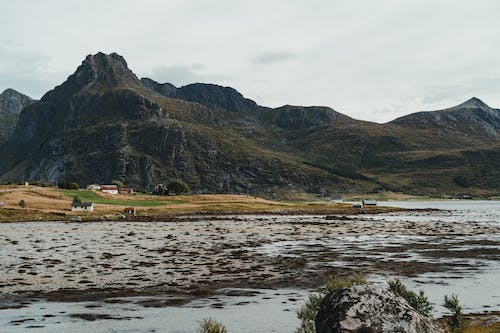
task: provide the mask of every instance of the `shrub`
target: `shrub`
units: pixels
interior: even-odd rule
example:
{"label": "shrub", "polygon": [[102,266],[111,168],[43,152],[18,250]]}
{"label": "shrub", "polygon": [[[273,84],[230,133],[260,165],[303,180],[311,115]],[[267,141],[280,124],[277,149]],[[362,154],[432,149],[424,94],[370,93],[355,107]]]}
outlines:
{"label": "shrub", "polygon": [[18,203],[18,204],[21,208],[25,208],[26,206],[26,202],[24,200],[20,200]]}
{"label": "shrub", "polygon": [[179,194],[188,193],[190,190],[189,186],[184,182],[180,180],[174,180],[167,185],[169,192],[172,193]]}
{"label": "shrub", "polygon": [[199,332],[202,333],[227,333],[227,331],[224,325],[223,324],[218,322],[211,318],[207,318],[209,319],[205,319],[200,322],[200,327]]}
{"label": "shrub", "polygon": [[349,288],[355,285],[363,285],[369,283],[366,279],[363,274],[358,273],[347,277],[336,277],[332,275],[328,276],[324,287],[323,286],[323,291],[326,293],[340,289],[345,288]]}
{"label": "shrub", "polygon": [[471,182],[470,179],[464,176],[457,176],[453,178],[454,183],[461,187],[462,187],[466,188],[471,186]]}
{"label": "shrub", "polygon": [[402,297],[418,312],[425,316],[432,316],[433,307],[428,300],[423,291],[419,291],[418,294],[413,291],[406,288],[399,279],[395,279],[389,282],[389,290],[398,295]]}
{"label": "shrub", "polygon": [[168,187],[166,185],[162,184],[158,184],[153,190],[153,194],[160,195],[168,195],[169,193]]}
{"label": "shrub", "polygon": [[81,203],[82,201],[80,197],[78,196],[73,196],[73,203]]}
{"label": "shrub", "polygon": [[124,187],[124,183],[121,181],[117,180],[113,180],[112,179],[111,184],[116,185],[119,193],[121,193],[122,188]]}
{"label": "shrub", "polygon": [[65,189],[74,190],[78,190],[79,188],[79,187],[78,183],[69,181],[63,181],[58,184],[58,187]]}
{"label": "shrub", "polygon": [[297,328],[296,333],[315,333],[315,319],[321,303],[326,295],[330,292],[335,291],[339,289],[351,287],[355,285],[360,285],[367,284],[367,281],[362,274],[356,274],[351,276],[345,277],[328,276],[324,286],[319,289],[318,293],[311,294],[306,302],[297,312],[297,316],[300,321],[300,326]]}
{"label": "shrub", "polygon": [[445,294],[443,306],[452,312],[452,315],[448,318],[447,323],[451,328],[453,333],[459,333],[464,332],[468,325],[468,324],[462,313],[462,308],[459,303],[458,297],[456,295],[452,294],[451,298],[446,295]]}

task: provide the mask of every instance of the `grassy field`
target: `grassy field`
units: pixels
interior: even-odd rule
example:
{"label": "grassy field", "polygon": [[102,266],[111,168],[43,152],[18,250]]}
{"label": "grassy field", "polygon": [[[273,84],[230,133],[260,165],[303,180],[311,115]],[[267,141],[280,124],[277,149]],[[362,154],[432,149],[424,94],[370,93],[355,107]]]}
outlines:
{"label": "grassy field", "polygon": [[[308,201],[286,202],[274,201],[252,196],[220,194],[170,196],[158,196],[140,193],[113,195],[97,191],[79,190],[63,190],[50,187],[28,186],[0,186],[0,201],[4,203],[6,207],[0,209],[0,222],[42,220],[52,221],[57,220],[67,220],[76,215],[81,216],[88,220],[115,219],[123,213],[125,207],[131,206],[136,207],[138,216],[151,217],[161,220],[161,216],[184,214],[223,214],[266,213],[281,214],[286,213],[321,214],[352,214],[358,212],[349,204],[332,204],[328,201]],[[78,196],[83,202],[95,202],[94,212],[71,212],[71,203],[74,196]],[[386,212],[394,209],[383,207],[366,208],[364,212]],[[21,201],[25,202],[25,208],[18,205]]]}
{"label": "grassy field", "polygon": [[98,195],[96,191],[82,190],[57,190],[65,195],[68,199],[72,199],[73,197],[77,196],[84,202],[93,202],[96,204],[119,205],[120,206],[157,206],[177,204],[182,204],[186,201],[176,199],[170,200],[161,197],[155,198],[145,198],[140,196],[136,199],[124,198],[120,195],[112,197],[105,197]]}

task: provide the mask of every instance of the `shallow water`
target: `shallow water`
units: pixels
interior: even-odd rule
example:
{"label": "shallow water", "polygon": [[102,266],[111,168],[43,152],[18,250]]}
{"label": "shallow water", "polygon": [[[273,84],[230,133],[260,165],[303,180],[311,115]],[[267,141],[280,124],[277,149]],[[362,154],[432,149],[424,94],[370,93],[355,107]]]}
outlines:
{"label": "shallow water", "polygon": [[[200,299],[179,307],[144,307],[135,303],[150,297],[120,298],[113,300],[122,300],[128,303],[112,304],[101,302],[55,302],[37,301],[22,309],[14,309],[0,310],[0,332],[25,332],[31,328],[36,332],[50,333],[59,332],[72,332],[76,333],[97,332],[109,333],[114,332],[158,332],[189,333],[196,332],[200,321],[206,318],[214,318],[225,323],[229,332],[242,332],[246,333],[267,332],[285,333],[294,331],[298,323],[295,314],[295,310],[305,299],[307,292],[302,290],[283,289],[279,290],[253,290],[260,293],[254,297],[240,296],[229,296]],[[71,317],[71,314],[106,314],[117,319],[109,319],[90,321],[79,318]],[[26,320],[17,324],[11,322],[17,320]],[[222,303],[224,308],[218,308]]]}
{"label": "shallow water", "polygon": [[[458,294],[466,312],[500,310],[500,258],[496,254],[488,255],[489,251],[497,250],[500,239],[500,232],[481,232],[481,225],[493,230],[500,225],[500,201],[461,201],[391,202],[379,204],[413,208],[438,208],[446,211],[429,212],[425,211],[362,216],[360,231],[367,226],[396,221],[406,221],[412,224],[439,222],[440,228],[463,226],[465,230],[480,230],[474,234],[462,233],[446,235],[414,234],[406,230],[374,233],[372,229],[367,229],[369,234],[332,234],[292,237],[249,246],[246,250],[262,257],[276,258],[299,257],[315,258],[306,265],[313,271],[320,266],[371,269],[370,280],[382,283],[395,276],[372,268],[373,263],[396,262],[412,266],[415,262],[429,264],[433,267],[447,267],[443,271],[419,273],[413,276],[399,276],[409,287],[424,290],[436,307],[436,316],[444,313],[441,305],[444,294]],[[36,332],[194,332],[200,319],[212,317],[225,323],[230,332],[292,332],[297,325],[295,311],[303,302],[309,291],[289,289],[261,290],[257,296],[221,296],[193,301],[183,306],[147,307],[137,304],[138,298],[121,299],[126,303],[86,302],[61,302],[33,301],[24,308],[0,310],[0,332],[25,332],[31,325]],[[10,242],[0,248],[1,265],[5,268],[16,266],[21,255],[41,253],[77,266],[83,258],[76,256],[82,246],[95,253],[104,250],[112,252],[117,243],[106,243],[106,239],[117,233],[117,226],[133,227],[136,234],[129,237],[126,230],[120,231],[121,236],[131,240],[135,252],[131,258],[138,261],[145,248],[150,256],[155,255],[150,251],[164,244],[152,238],[150,227],[144,223],[116,225],[101,224],[70,225],[31,223],[0,226],[10,233],[10,240],[13,233],[39,238],[42,242],[35,245],[44,248],[44,252],[36,252],[20,237],[17,249],[26,251],[15,253]],[[269,221],[291,228],[306,221],[326,223],[323,216],[286,217],[254,216],[239,216],[239,223],[245,224]],[[190,223],[191,236],[180,237],[179,242],[187,242],[196,229],[211,228],[215,235],[209,241],[214,241],[217,234],[228,235],[223,226],[236,223],[228,220],[215,222],[222,226],[221,232],[206,222]],[[57,237],[56,242],[72,241],[68,249],[58,246],[51,248],[51,236],[45,238],[38,230],[55,234],[62,228],[66,228],[63,239]],[[69,314],[105,313],[115,319],[88,321]],[[155,235],[169,236],[179,226],[156,224]],[[144,272],[161,274],[165,268],[141,268]],[[72,238],[76,233],[73,228],[82,228],[77,235],[85,234],[85,238]],[[89,268],[86,274],[91,278],[93,259],[89,258]],[[323,258],[319,250],[334,254]],[[332,225],[346,223],[350,221],[331,221]],[[450,252],[450,256],[439,254],[443,249]],[[352,261],[338,253],[357,258]],[[464,254],[478,250],[479,254]]]}

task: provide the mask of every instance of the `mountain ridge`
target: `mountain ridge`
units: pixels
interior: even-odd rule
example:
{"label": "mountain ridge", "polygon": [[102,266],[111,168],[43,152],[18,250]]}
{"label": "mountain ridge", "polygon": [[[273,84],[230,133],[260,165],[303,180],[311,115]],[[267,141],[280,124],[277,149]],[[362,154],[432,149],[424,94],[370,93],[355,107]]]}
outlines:
{"label": "mountain ridge", "polygon": [[440,110],[419,112],[400,117],[389,123],[414,128],[440,128],[449,131],[472,136],[484,136],[494,138],[500,138],[500,110],[492,108],[478,98],[474,97],[456,106]]}
{"label": "mountain ridge", "polygon": [[[0,151],[0,178],[13,181],[43,180],[55,183],[64,180],[72,180],[82,184],[119,180],[141,189],[148,189],[173,179],[184,179],[197,192],[231,192],[279,194],[285,195],[296,192],[362,192],[390,190],[412,193],[457,193],[465,191],[494,191],[498,189],[500,158],[499,143],[481,135],[468,135],[434,125],[416,129],[406,122],[380,124],[356,120],[327,107],[286,105],[276,108],[262,107],[232,88],[200,83],[178,88],[168,83],[162,84],[147,78],[139,79],[129,68],[124,58],[114,53],[108,55],[99,53],[87,57],[66,81],[44,95],[41,100],[24,109],[14,132],[7,143]],[[465,113],[478,112],[474,105],[480,102],[473,100],[461,108]]]}

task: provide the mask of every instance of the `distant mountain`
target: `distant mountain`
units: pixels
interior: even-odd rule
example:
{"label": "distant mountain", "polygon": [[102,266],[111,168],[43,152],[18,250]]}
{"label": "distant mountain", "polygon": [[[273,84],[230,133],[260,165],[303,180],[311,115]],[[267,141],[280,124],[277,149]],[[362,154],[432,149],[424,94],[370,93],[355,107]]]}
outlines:
{"label": "distant mountain", "polygon": [[27,96],[20,93],[13,89],[7,89],[0,94],[0,144],[6,140],[10,136],[14,130],[16,126],[19,115],[24,108],[25,107],[35,102],[34,100]]}
{"label": "distant mountain", "polygon": [[466,135],[480,137],[491,137],[500,138],[500,110],[492,108],[477,98],[475,97],[457,106],[442,110],[426,112],[419,112],[398,118],[390,123],[414,128],[425,129],[437,129],[450,132],[459,133]]}
{"label": "distant mountain", "polygon": [[198,83],[180,87],[147,79],[138,79],[120,55],[98,53],[87,57],[66,81],[23,110],[13,134],[0,151],[0,180],[39,180],[54,183],[64,180],[76,181],[82,185],[98,182],[105,183],[115,179],[140,189],[147,189],[174,179],[183,179],[197,192],[233,192],[262,194],[270,196],[291,196],[295,193],[371,192],[385,190],[437,195],[469,192],[496,193],[500,188],[500,138],[496,135],[498,111],[472,100],[457,107],[437,112],[439,121],[428,113],[409,115],[384,125],[356,120],[327,107],[286,105],[278,108],[261,106],[229,87]]}

